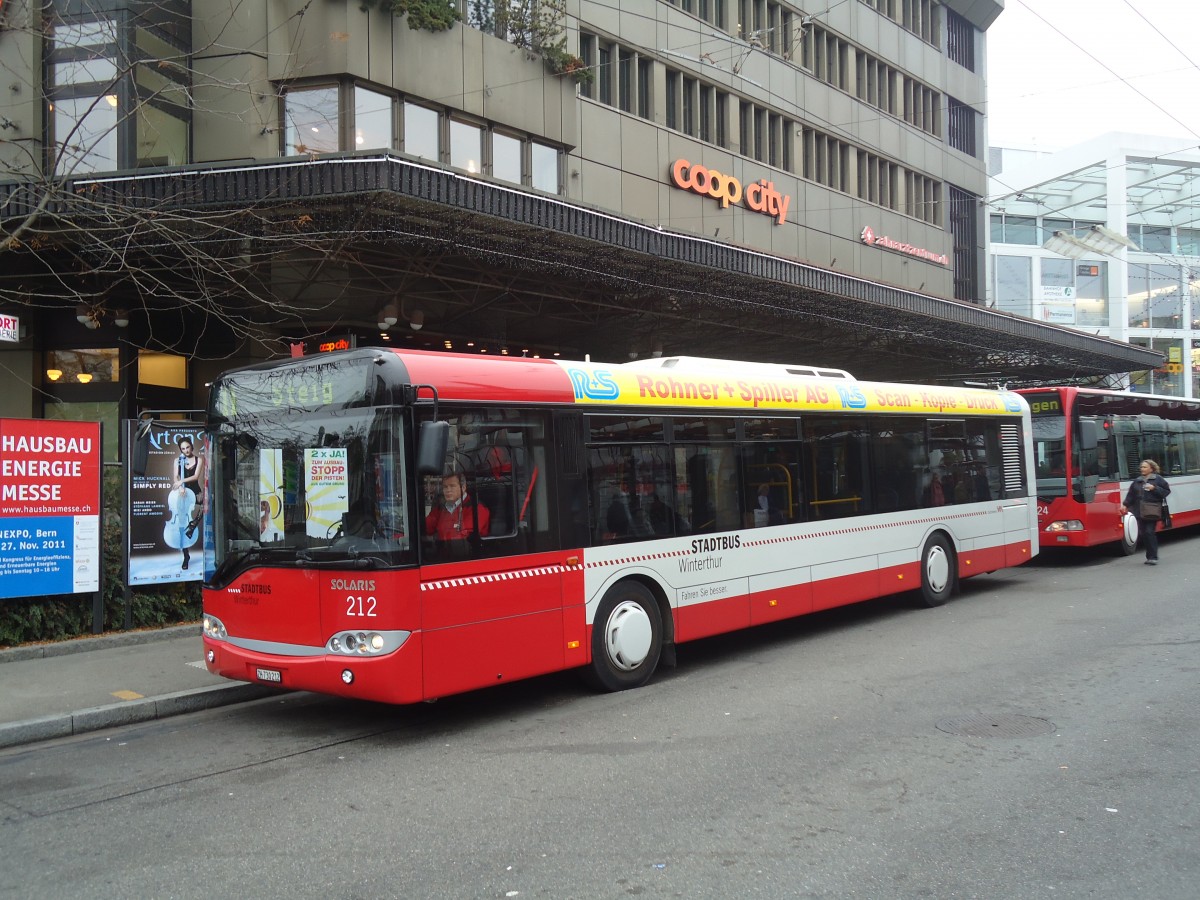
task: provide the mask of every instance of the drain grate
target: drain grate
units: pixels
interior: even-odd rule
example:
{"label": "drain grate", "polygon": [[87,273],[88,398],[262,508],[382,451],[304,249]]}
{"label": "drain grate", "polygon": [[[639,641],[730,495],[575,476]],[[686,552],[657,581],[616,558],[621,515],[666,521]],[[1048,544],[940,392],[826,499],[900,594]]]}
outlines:
{"label": "drain grate", "polygon": [[937,729],[950,734],[974,737],[1020,738],[1053,733],[1056,729],[1054,723],[1042,718],[1012,714],[997,715],[979,714],[971,714],[945,719],[936,723]]}

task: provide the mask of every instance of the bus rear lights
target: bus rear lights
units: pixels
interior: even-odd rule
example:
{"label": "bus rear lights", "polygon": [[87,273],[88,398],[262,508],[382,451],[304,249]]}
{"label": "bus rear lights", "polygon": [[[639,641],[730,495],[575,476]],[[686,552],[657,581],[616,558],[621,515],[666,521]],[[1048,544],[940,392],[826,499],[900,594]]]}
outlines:
{"label": "bus rear lights", "polygon": [[348,669],[344,669],[341,674],[341,678],[344,684],[349,685],[353,683],[354,679],[354,675],[352,671]]}
{"label": "bus rear lights", "polygon": [[220,620],[213,616],[205,614],[203,618],[202,629],[204,636],[214,640],[224,641],[228,639],[228,634],[226,628]]}
{"label": "bus rear lights", "polygon": [[1083,531],[1083,523],[1079,520],[1061,520],[1050,523],[1046,526],[1045,531],[1054,533],[1063,532]]}

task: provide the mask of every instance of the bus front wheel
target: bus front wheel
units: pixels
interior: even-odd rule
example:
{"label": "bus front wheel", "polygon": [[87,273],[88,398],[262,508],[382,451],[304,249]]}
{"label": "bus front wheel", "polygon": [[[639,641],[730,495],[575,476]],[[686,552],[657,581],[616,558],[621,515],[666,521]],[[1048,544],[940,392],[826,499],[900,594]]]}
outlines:
{"label": "bus front wheel", "polygon": [[922,551],[921,562],[921,599],[926,607],[936,607],[945,604],[954,592],[957,582],[956,561],[954,553],[947,538],[941,533],[931,536],[926,542]]}
{"label": "bus front wheel", "polygon": [[1117,544],[1120,555],[1129,556],[1136,552],[1139,536],[1139,529],[1138,520],[1132,515],[1127,513],[1122,516],[1121,525],[1121,535]]}
{"label": "bus front wheel", "polygon": [[592,662],[588,679],[603,690],[616,691],[639,687],[649,680],[658,665],[662,651],[662,622],[659,606],[650,590],[636,581],[623,581],[610,588],[601,601],[593,624],[592,639]]}

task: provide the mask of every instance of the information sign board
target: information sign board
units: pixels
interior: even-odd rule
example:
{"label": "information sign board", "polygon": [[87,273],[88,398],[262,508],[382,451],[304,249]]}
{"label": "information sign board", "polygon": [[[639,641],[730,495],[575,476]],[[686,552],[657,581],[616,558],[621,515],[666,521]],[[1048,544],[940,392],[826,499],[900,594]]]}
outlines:
{"label": "information sign board", "polygon": [[101,564],[100,519],[102,459],[99,423],[48,420],[0,419],[0,598],[28,597],[99,591]]}

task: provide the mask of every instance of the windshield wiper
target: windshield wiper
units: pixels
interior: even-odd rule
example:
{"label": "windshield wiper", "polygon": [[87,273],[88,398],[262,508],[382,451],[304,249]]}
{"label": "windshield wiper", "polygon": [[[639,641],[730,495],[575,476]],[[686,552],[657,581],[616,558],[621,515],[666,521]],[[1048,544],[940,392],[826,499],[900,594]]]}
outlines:
{"label": "windshield wiper", "polygon": [[246,563],[272,557],[292,556],[295,552],[295,558],[301,558],[295,548],[289,547],[260,547],[241,549],[230,553],[222,563],[214,572],[212,582],[215,583],[221,581],[235,569],[244,567]]}
{"label": "windshield wiper", "polygon": [[302,559],[313,564],[316,568],[327,568],[341,566],[348,566],[358,569],[367,569],[387,565],[386,561],[376,556],[366,554],[355,548],[338,549],[327,547],[301,551],[302,555],[298,554],[298,559]]}

